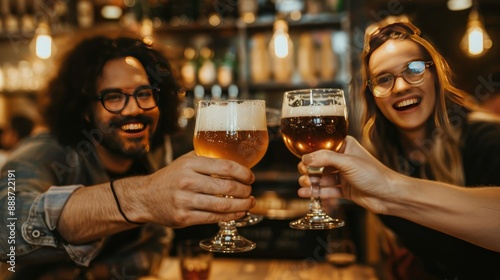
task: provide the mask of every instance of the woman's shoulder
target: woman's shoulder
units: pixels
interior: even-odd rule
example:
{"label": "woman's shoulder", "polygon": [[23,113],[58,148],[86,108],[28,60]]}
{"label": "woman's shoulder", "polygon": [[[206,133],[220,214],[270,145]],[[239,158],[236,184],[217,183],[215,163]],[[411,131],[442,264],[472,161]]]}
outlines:
{"label": "woman's shoulder", "polygon": [[464,138],[468,140],[482,141],[486,141],[490,140],[500,145],[500,117],[490,114],[482,112],[474,112],[469,114],[468,120],[464,128],[463,133]]}
{"label": "woman's shoulder", "polygon": [[475,119],[471,118],[464,127],[462,136],[463,144],[463,149],[462,147],[464,169],[466,176],[466,184],[469,186],[500,186],[500,122],[490,118]]}

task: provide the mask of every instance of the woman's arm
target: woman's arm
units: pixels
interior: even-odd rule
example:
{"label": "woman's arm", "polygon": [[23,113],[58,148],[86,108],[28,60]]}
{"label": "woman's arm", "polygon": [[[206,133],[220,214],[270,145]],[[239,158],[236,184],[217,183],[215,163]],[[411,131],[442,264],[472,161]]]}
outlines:
{"label": "woman's arm", "polygon": [[[336,175],[325,175],[321,184],[332,188],[322,188],[322,197],[341,197],[349,199],[375,213],[401,217],[456,237],[485,248],[500,252],[500,187],[487,187],[465,188],[428,180],[416,179],[398,173],[386,167],[372,156],[353,138],[348,136],[346,140],[345,151],[341,153],[323,150],[303,156],[302,161],[299,165],[300,172],[306,175],[306,165],[317,166],[326,166],[340,170],[340,185],[336,180]],[[310,196],[309,183],[309,178],[304,175],[298,180],[302,187],[299,191],[299,195],[305,197]]]}

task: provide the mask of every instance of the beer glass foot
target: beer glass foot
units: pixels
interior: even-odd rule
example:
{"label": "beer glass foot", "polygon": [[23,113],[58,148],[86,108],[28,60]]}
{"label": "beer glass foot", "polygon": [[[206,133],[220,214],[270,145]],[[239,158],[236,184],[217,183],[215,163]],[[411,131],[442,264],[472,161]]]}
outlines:
{"label": "beer glass foot", "polygon": [[212,252],[223,253],[233,253],[246,252],[255,249],[256,243],[245,238],[239,235],[229,235],[225,234],[222,228],[217,235],[211,239],[207,239],[200,241],[199,246],[205,250]]}
{"label": "beer glass foot", "polygon": [[325,213],[321,210],[322,211],[316,211],[312,213],[308,213],[305,217],[291,222],[289,224],[291,228],[306,230],[313,230],[332,229],[344,226],[345,224],[344,220],[336,219],[332,218]]}

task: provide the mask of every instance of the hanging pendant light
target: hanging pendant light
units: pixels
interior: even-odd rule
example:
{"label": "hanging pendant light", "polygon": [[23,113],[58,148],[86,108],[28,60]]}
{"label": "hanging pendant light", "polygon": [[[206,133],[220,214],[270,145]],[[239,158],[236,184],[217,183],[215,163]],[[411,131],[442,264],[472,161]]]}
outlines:
{"label": "hanging pendant light", "polygon": [[448,0],[447,5],[448,9],[452,11],[458,11],[468,9],[471,7],[472,7],[472,0]]}
{"label": "hanging pendant light", "polygon": [[469,15],[468,22],[466,28],[466,32],[460,44],[462,49],[468,56],[473,57],[478,57],[484,55],[492,46],[492,41],[486,31],[479,14],[477,7],[477,2],[475,2],[473,7]]}
{"label": "hanging pendant light", "polygon": [[53,46],[51,32],[49,24],[45,21],[41,21],[36,29],[35,34],[33,41],[35,53],[38,58],[43,59],[48,59],[52,56]]}

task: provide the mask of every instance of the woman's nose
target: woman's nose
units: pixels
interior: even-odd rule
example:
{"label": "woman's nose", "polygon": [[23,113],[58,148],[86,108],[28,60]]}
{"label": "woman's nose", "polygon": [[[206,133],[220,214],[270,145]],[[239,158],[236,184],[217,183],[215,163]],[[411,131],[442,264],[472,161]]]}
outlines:
{"label": "woman's nose", "polygon": [[393,88],[393,93],[403,92],[404,91],[413,86],[402,77],[404,76],[397,76],[399,77],[395,77]]}

